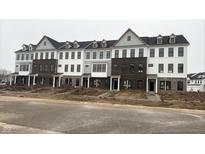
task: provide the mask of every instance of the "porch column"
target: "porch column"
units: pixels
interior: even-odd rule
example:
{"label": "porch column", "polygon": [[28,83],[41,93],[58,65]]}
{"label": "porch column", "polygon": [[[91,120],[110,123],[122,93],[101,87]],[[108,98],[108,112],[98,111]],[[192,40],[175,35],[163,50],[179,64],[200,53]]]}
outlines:
{"label": "porch column", "polygon": [[147,81],[149,81],[147,77],[146,82],[146,92],[149,92],[148,87],[149,82]]}
{"label": "porch column", "polygon": [[33,85],[36,85],[35,81],[36,75],[34,75],[33,78]]}
{"label": "porch column", "polygon": [[15,74],[14,84],[16,84],[17,76]]}
{"label": "porch column", "polygon": [[155,90],[157,94],[158,92],[158,79],[156,77],[156,87],[155,85],[156,89],[157,90]]}
{"label": "porch column", "polygon": [[12,84],[12,74],[10,77],[10,87]]}
{"label": "porch column", "polygon": [[81,87],[83,87],[83,75],[81,78]]}
{"label": "porch column", "polygon": [[110,91],[112,91],[112,76],[110,76]]}
{"label": "porch column", "polygon": [[61,76],[59,76],[59,88],[61,85]]}
{"label": "porch column", "polygon": [[117,89],[119,92],[120,88],[120,75],[118,78],[118,89]]}
{"label": "porch column", "polygon": [[28,86],[30,86],[30,74],[28,77]]}
{"label": "porch column", "polygon": [[91,87],[90,86],[90,76],[88,76],[88,81],[87,88]]}
{"label": "porch column", "polygon": [[53,76],[53,88],[55,88],[55,76]]}

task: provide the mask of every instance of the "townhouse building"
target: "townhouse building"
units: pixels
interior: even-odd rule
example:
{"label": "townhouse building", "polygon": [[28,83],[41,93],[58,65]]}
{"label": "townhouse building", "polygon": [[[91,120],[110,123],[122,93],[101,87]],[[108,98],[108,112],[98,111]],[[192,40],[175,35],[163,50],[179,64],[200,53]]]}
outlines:
{"label": "townhouse building", "polygon": [[112,90],[129,89],[138,89],[148,92],[171,91],[186,91],[187,65],[187,48],[190,44],[183,35],[178,35],[172,34],[168,36],[159,35],[155,37],[139,37],[135,32],[129,29],[117,40],[88,41],[59,42],[45,35],[37,44],[23,45],[21,49],[15,52],[16,58],[15,72],[11,76],[10,84],[28,85],[28,86],[37,84],[44,85],[50,85],[54,87],[64,86],[83,87],[95,87],[104,88]]}
{"label": "townhouse building", "polygon": [[192,93],[192,91],[197,92],[205,92],[205,72],[202,72],[198,73],[192,73],[187,75],[187,91],[191,91]]}

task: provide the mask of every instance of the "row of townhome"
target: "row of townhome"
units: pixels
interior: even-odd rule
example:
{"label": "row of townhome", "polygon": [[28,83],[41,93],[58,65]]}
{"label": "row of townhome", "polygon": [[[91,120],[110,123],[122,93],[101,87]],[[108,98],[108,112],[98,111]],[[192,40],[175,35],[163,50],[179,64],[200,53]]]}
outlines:
{"label": "row of townhome", "polygon": [[129,28],[118,40],[114,40],[90,41],[59,42],[45,35],[37,44],[23,45],[22,49],[15,52],[16,56],[15,71],[12,75],[10,84],[25,85],[50,85],[54,87],[64,86],[67,85],[77,87],[81,86],[86,88],[93,87],[106,88],[111,90],[130,89],[136,89],[150,92],[167,91],[171,90],[176,91],[186,91],[187,63],[187,47],[190,45],[183,35],[178,35],[172,34],[168,36],[159,35],[155,37],[140,37]]}
{"label": "row of townhome", "polygon": [[201,72],[199,73],[192,73],[187,75],[187,91],[203,92],[205,92],[205,72]]}

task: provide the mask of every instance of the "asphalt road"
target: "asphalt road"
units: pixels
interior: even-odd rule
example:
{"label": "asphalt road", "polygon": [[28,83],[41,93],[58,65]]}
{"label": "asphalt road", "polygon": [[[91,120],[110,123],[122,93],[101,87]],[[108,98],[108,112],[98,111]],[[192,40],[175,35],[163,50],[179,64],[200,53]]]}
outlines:
{"label": "asphalt road", "polygon": [[205,133],[205,111],[189,110],[172,109],[130,106],[102,104],[84,103],[65,101],[67,102],[32,99],[20,98],[11,98],[0,96],[0,133],[81,133],[86,134],[95,133],[99,134],[106,133],[156,133],[201,133]]}

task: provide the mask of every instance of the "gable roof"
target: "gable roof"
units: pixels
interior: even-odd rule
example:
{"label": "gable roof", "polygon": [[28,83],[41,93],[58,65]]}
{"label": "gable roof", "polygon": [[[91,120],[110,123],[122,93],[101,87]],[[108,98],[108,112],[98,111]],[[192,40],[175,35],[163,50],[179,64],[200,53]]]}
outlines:
{"label": "gable roof", "polygon": [[132,33],[141,41],[143,42],[141,43],[147,44],[147,43],[143,41],[145,40],[143,40],[133,31],[129,28],[128,28],[119,39],[115,42],[113,46],[115,46],[126,34],[127,33],[130,31]]}
{"label": "gable roof", "polygon": [[[79,47],[77,49],[81,48],[85,48],[91,43],[93,42],[91,41],[81,41],[79,42],[78,43]],[[64,44],[62,46],[57,49],[66,49],[66,42],[61,42]],[[69,42],[71,46],[70,50],[71,49],[74,48],[74,42]]]}

